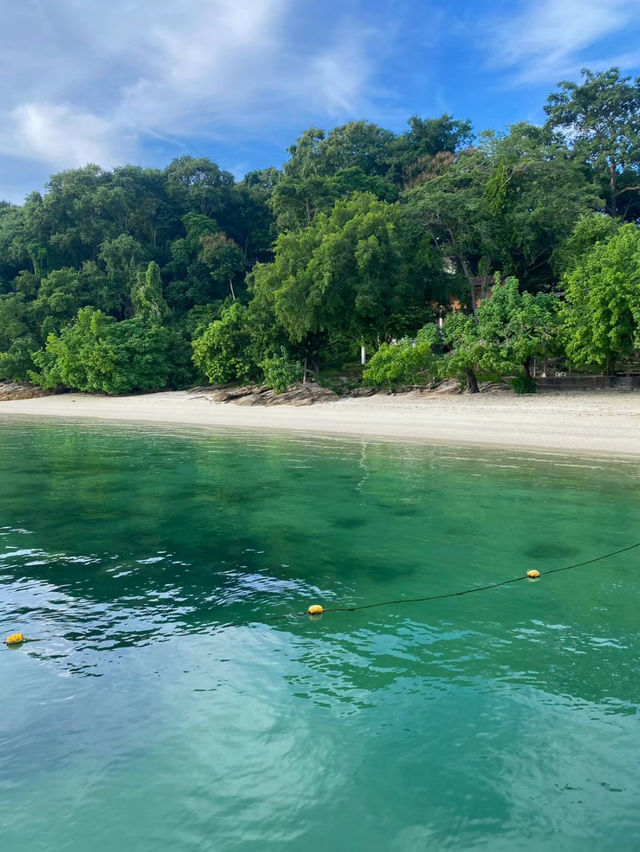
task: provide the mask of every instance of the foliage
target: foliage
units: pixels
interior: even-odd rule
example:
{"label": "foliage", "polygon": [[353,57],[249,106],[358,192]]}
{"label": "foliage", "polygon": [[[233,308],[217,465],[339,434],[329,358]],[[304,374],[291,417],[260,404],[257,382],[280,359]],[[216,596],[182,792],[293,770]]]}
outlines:
{"label": "foliage", "polygon": [[549,96],[545,110],[548,116],[548,126],[570,138],[577,155],[592,165],[608,185],[609,211],[614,217],[618,212],[620,188],[620,175],[630,172],[637,176],[640,171],[640,78],[621,77],[619,69],[615,67],[596,74],[587,69],[582,70],[583,81],[580,85],[569,81],[560,82],[558,91]]}
{"label": "foliage", "polygon": [[640,231],[636,225],[628,224],[619,229],[605,241],[597,241],[563,278],[566,301],[562,311],[564,336],[567,355],[576,366],[597,368],[611,374],[616,360],[627,357],[640,349]]}
{"label": "foliage", "polygon": [[236,302],[223,310],[220,319],[213,322],[197,337],[193,340],[193,362],[211,383],[218,385],[237,381],[244,382],[258,377],[258,368],[255,360],[253,342],[249,325],[248,308]]}
{"label": "foliage", "polygon": [[379,334],[394,333],[393,318],[397,313],[424,305],[429,293],[429,270],[416,257],[419,240],[405,224],[400,207],[380,201],[370,194],[356,193],[350,198],[336,203],[330,215],[320,214],[312,225],[299,231],[282,233],[276,242],[274,264],[256,266],[250,278],[253,293],[272,305],[275,316],[293,342],[301,342],[310,334],[321,332],[345,333],[364,343]]}
{"label": "foliage", "polygon": [[476,318],[458,313],[449,316],[445,324],[445,341],[451,349],[444,359],[443,372],[449,375],[464,376],[469,380],[470,374],[478,371],[491,376],[500,377],[518,372],[526,378],[530,378],[530,362],[533,357],[553,354],[559,332],[558,299],[552,295],[540,293],[535,296],[528,292],[520,292],[517,279],[509,278],[502,284],[497,273],[491,296],[478,306]]}
{"label": "foliage", "polygon": [[520,395],[529,394],[537,393],[537,388],[535,380],[532,376],[528,376],[516,376],[511,379],[511,385],[515,393]]}
{"label": "foliage", "polygon": [[145,272],[139,272],[131,294],[131,301],[134,309],[135,315],[147,320],[154,318],[161,318],[169,312],[162,294],[162,285],[159,265],[153,260],[148,266]]}
{"label": "foliage", "polygon": [[147,323],[140,317],[119,322],[97,310],[88,307],[80,310],[74,323],[65,327],[59,335],[49,334],[45,348],[33,354],[33,359],[40,372],[31,371],[29,375],[34,382],[48,388],[63,386],[82,391],[120,394],[157,389],[176,385],[176,377],[187,378],[184,355],[179,356],[184,347],[176,333],[156,322]]}
{"label": "foliage", "polygon": [[579,217],[570,236],[566,241],[556,252],[554,258],[554,266],[561,274],[569,272],[574,269],[593,246],[600,242],[606,242],[619,228],[622,222],[600,213],[593,213]]}
{"label": "foliage", "polygon": [[[218,382],[263,378],[280,386],[293,364],[316,376],[328,368],[339,372],[357,358],[361,344],[375,352],[386,385],[420,370],[419,353],[387,345],[391,339],[412,339],[438,315],[446,316],[447,351],[439,367],[475,382],[474,370],[527,372],[527,350],[553,345],[540,339],[538,319],[523,321],[535,293],[552,293],[560,276],[581,275],[570,285],[564,338],[577,362],[606,369],[637,347],[631,273],[607,271],[600,285],[578,286],[594,274],[589,267],[616,235],[622,222],[603,212],[607,209],[634,223],[640,216],[640,84],[611,69],[598,75],[587,71],[581,84],[562,83],[547,105],[548,125],[515,124],[504,134],[474,132],[469,122],[451,116],[413,116],[399,134],[366,121],[353,121],[331,129],[307,128],[296,141],[283,168],[252,171],[239,181],[207,158],[182,156],[160,170],[127,165],[107,171],[93,164],[52,175],[43,193],[32,192],[21,206],[0,202],[0,378],[24,379],[32,371],[47,380],[104,388],[179,385],[195,376],[192,362]],[[522,305],[497,292],[487,301],[496,270],[520,280]],[[76,376],[80,349],[101,366],[89,376]],[[583,304],[595,331],[578,331],[577,303]],[[148,362],[136,377],[135,357],[159,359],[155,375]],[[592,306],[601,292],[601,313]]]}
{"label": "foliage", "polygon": [[391,389],[400,385],[423,382],[429,374],[433,374],[436,360],[432,349],[440,342],[438,330],[435,325],[429,325],[421,329],[415,340],[402,340],[398,342],[383,343],[374,354],[363,372],[363,379],[368,385],[381,386]]}
{"label": "foliage", "polygon": [[279,393],[286,391],[289,386],[302,379],[302,367],[299,361],[292,362],[289,354],[285,348],[282,346],[278,353],[272,353],[263,359],[259,365],[262,371],[265,384]]}

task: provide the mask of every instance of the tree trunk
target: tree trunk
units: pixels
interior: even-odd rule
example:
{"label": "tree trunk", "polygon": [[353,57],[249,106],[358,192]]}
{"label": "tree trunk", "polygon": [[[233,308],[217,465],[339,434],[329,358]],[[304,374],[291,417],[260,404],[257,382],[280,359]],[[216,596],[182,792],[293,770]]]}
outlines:
{"label": "tree trunk", "polygon": [[467,264],[465,259],[459,254],[459,260],[463,270],[463,273],[468,283],[471,301],[472,315],[473,313],[474,320],[477,320],[477,314],[475,294],[475,281]]}
{"label": "tree trunk", "polygon": [[466,384],[466,388],[469,393],[478,393],[479,389],[477,379],[473,370],[469,366],[465,370]]}
{"label": "tree trunk", "polygon": [[229,284],[232,297],[233,301],[236,301],[236,298],[233,286],[232,280],[230,277],[229,282]]}
{"label": "tree trunk", "polygon": [[610,193],[609,214],[614,218],[617,214],[617,179],[616,164],[612,161],[610,164],[610,177],[609,181],[610,187]]}
{"label": "tree trunk", "polygon": [[522,366],[523,366],[525,377],[528,379],[532,379],[533,377],[531,373],[531,358],[529,355],[523,362]]}

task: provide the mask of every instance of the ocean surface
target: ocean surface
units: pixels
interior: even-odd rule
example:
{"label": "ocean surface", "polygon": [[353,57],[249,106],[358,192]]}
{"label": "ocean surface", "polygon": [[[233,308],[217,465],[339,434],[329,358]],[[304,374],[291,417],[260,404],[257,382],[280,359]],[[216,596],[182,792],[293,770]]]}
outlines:
{"label": "ocean surface", "polygon": [[[158,852],[182,850],[403,850],[640,850],[640,548],[597,563],[544,577],[545,570],[576,563],[640,541],[640,464],[628,461],[319,438],[0,418],[0,627],[3,637],[17,630],[40,641],[0,650],[0,851],[5,852]],[[344,607],[460,591],[518,576],[535,567],[543,576],[471,595],[346,612],[267,619],[305,611],[310,604]]]}

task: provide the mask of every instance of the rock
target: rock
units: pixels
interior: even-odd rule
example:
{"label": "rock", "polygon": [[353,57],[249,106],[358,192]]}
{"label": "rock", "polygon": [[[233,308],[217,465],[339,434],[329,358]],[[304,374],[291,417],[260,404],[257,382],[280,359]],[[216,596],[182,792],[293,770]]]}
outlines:
{"label": "rock", "polygon": [[491,394],[507,392],[513,393],[512,387],[508,384],[504,382],[479,382],[479,389],[480,393],[489,393]]}
{"label": "rock", "polygon": [[369,397],[378,393],[379,393],[378,389],[371,387],[358,387],[350,390],[344,395],[357,398],[364,397]]}
{"label": "rock", "polygon": [[310,405],[319,402],[328,402],[338,399],[338,395],[333,391],[313,383],[304,384],[299,383],[294,385],[282,393],[277,394],[272,391],[267,392],[265,402],[266,405],[282,405],[287,404],[299,406]]}
{"label": "rock", "polygon": [[16,400],[34,398],[50,395],[57,391],[47,390],[25,382],[18,382],[0,381],[0,401]]}
{"label": "rock", "polygon": [[440,382],[430,391],[435,394],[453,394],[457,395],[462,393],[459,380],[458,379],[452,378]]}
{"label": "rock", "polygon": [[235,398],[231,398],[224,401],[229,401],[236,405],[243,406],[263,405],[267,404],[264,398],[265,394],[261,392],[254,393],[250,393],[244,394]]}
{"label": "rock", "polygon": [[325,402],[337,399],[338,395],[333,391],[313,383],[303,384],[299,383],[292,386],[282,393],[276,393],[274,390],[259,386],[226,387],[216,388],[194,388],[191,395],[195,398],[204,398],[215,403],[224,403],[231,402],[237,405],[249,406],[260,405],[311,405],[317,402]]}

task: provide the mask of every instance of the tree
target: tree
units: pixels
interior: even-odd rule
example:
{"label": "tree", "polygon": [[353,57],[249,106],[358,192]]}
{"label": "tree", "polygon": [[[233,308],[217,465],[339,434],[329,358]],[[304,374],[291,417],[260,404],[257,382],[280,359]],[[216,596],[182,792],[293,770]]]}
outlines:
{"label": "tree", "polygon": [[478,392],[476,371],[493,376],[511,375],[514,371],[523,376],[525,389],[534,389],[530,366],[533,357],[552,354],[557,341],[559,325],[558,312],[559,300],[553,295],[540,293],[535,296],[528,292],[520,293],[517,279],[508,277],[502,284],[497,273],[492,295],[478,306],[477,317],[455,313],[449,316],[445,324],[445,342],[452,348],[444,361],[444,371],[451,375],[464,375],[469,392]]}
{"label": "tree", "polygon": [[233,282],[246,268],[246,258],[239,246],[222,232],[212,234],[205,234],[200,239],[201,248],[198,258],[208,267],[211,280],[217,285],[229,288],[231,296],[235,302],[236,297]]}
{"label": "tree", "polygon": [[445,164],[443,168],[406,195],[406,202],[411,216],[420,223],[428,239],[442,254],[444,263],[451,271],[462,276],[467,285],[471,309],[475,312],[476,284],[481,281],[483,291],[497,262],[499,251],[497,229],[489,208],[489,202],[485,189],[491,173],[491,162],[487,152],[481,149],[463,151],[453,162]]}
{"label": "tree", "polygon": [[[592,166],[597,175],[605,175],[608,183],[608,210],[611,216],[617,215],[619,207],[619,185],[621,175],[630,170],[636,175],[640,170],[640,78],[621,77],[619,68],[613,67],[606,71],[597,74],[587,69],[582,70],[583,81],[580,85],[570,81],[559,82],[559,91],[549,96],[545,110],[548,117],[548,126],[571,140],[577,155]],[[631,189],[627,184],[624,191]]]}
{"label": "tree", "polygon": [[455,121],[451,115],[443,114],[440,118],[424,119],[416,115],[409,119],[409,130],[397,137],[393,145],[393,153],[387,178],[406,187],[415,185],[426,172],[433,170],[433,166],[439,162],[451,161],[455,153],[469,146],[473,139],[472,127],[470,121]]}
{"label": "tree", "polygon": [[235,381],[243,382],[257,377],[259,373],[253,349],[253,342],[249,322],[248,308],[235,301],[222,312],[220,319],[211,323],[202,334],[193,340],[193,362],[212,384],[225,384]]}
{"label": "tree", "polygon": [[160,320],[170,312],[163,297],[160,268],[155,261],[151,261],[145,272],[139,272],[131,293],[131,300],[134,310],[134,314],[147,321]]}
{"label": "tree", "polygon": [[[421,235],[416,235],[404,220],[402,208],[378,200],[370,194],[356,193],[348,199],[337,202],[330,215],[320,214],[310,226],[299,231],[281,234],[276,242],[274,264],[257,264],[250,277],[250,287],[256,296],[272,305],[275,316],[293,342],[300,342],[313,333],[338,333],[348,335],[360,344],[373,344],[378,337],[396,333],[399,316],[404,326],[413,308],[420,327],[425,321],[424,310],[431,292],[431,271],[418,261]],[[432,275],[436,280],[441,271],[436,267]]]}
{"label": "tree", "polygon": [[104,267],[109,284],[110,303],[108,310],[119,318],[124,317],[129,309],[131,290],[137,278],[138,273],[148,260],[148,254],[140,243],[132,237],[126,234],[120,234],[117,238],[104,241],[100,248],[99,259]]}
{"label": "tree", "polygon": [[0,295],[0,380],[6,379],[19,381],[27,378],[28,370],[32,368],[31,353],[37,349],[39,345],[37,335],[32,331],[33,325],[30,316],[30,307],[23,293],[13,293],[5,295]]}
{"label": "tree", "polygon": [[415,340],[405,339],[398,342],[383,343],[372,357],[363,373],[363,381],[376,386],[381,386],[391,389],[395,387],[424,380],[429,374],[433,374],[436,360],[433,350],[441,342],[438,328],[431,323],[419,331]]}
{"label": "tree", "polygon": [[626,224],[606,240],[596,242],[564,277],[565,303],[562,313],[564,337],[568,356],[577,367],[596,367],[611,375],[616,361],[637,354],[640,347],[640,231],[636,225]]}
{"label": "tree", "polygon": [[599,242],[605,242],[619,230],[621,224],[619,220],[614,219],[603,213],[584,214],[577,220],[571,234],[564,244],[557,249],[554,256],[554,267],[561,275],[570,272],[580,263],[591,248]]}
{"label": "tree", "polygon": [[182,207],[185,211],[192,210],[206,217],[216,216],[223,210],[229,189],[234,183],[233,177],[229,172],[223,171],[214,163],[206,158],[195,158],[188,156],[182,156],[171,163],[166,170],[169,197]]}
{"label": "tree", "polygon": [[570,157],[567,148],[551,141],[538,128],[522,124],[512,126],[507,136],[499,137],[491,133],[483,134],[478,148],[462,150],[454,159],[441,162],[436,170],[425,175],[423,181],[406,194],[406,202],[411,214],[422,226],[429,240],[438,248],[450,269],[463,277],[468,290],[470,307],[474,312],[477,295],[483,298],[497,268],[518,277],[525,288],[535,290],[552,286],[555,277],[552,266],[553,254],[569,236],[577,218],[597,206],[598,200],[577,163]]}
{"label": "tree", "polygon": [[50,334],[44,349],[34,354],[33,359],[40,372],[30,371],[30,377],[35,383],[49,388],[64,386],[82,391],[118,394],[161,389],[169,385],[176,386],[188,380],[187,363],[187,352],[178,335],[156,322],[148,324],[140,317],[119,322],[99,311],[87,307],[80,310],[73,324],[66,326],[59,335]]}

